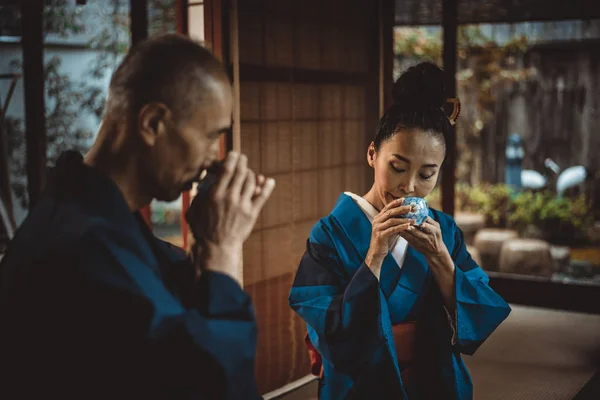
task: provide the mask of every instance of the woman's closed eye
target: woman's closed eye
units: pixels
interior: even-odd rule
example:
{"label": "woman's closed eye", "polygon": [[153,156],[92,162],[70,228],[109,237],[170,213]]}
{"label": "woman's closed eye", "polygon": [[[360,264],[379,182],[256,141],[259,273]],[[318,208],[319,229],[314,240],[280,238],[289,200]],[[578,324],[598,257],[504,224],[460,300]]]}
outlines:
{"label": "woman's closed eye", "polygon": [[390,166],[394,171],[399,173],[406,172],[406,170],[401,168],[396,167],[393,163],[390,163]]}
{"label": "woman's closed eye", "polygon": [[[436,172],[432,172],[434,173],[424,174],[420,174],[420,178],[423,180],[427,181],[432,179],[435,176]],[[390,163],[390,167],[397,173],[401,173],[406,172],[406,169],[401,168],[397,167],[392,163]]]}

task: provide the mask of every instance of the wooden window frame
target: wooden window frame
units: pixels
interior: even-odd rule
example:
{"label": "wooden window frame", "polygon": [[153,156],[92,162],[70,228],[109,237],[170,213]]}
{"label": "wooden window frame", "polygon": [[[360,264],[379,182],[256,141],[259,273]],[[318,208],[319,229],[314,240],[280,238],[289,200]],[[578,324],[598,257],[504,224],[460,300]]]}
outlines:
{"label": "wooden window frame", "polygon": [[[486,271],[490,279],[490,286],[508,302],[516,304],[596,314],[600,314],[600,286],[557,282],[552,281],[548,278],[541,278]],[[443,34],[443,53],[444,71],[446,75],[446,85],[450,92],[450,97],[456,97],[457,34],[458,24],[458,0],[443,0],[442,20]],[[442,210],[453,216],[455,211],[456,163],[457,158],[456,149],[456,136],[453,128],[447,146],[447,154],[441,186],[442,198]]]}
{"label": "wooden window frame", "polygon": [[[44,181],[46,153],[44,99],[44,83],[40,72],[43,68],[43,48],[40,15],[42,3],[34,2],[23,11],[24,36],[23,40],[25,91],[28,189],[30,198],[30,208],[34,205],[42,189]],[[600,286],[554,282],[547,279],[488,272],[490,285],[510,303],[590,313],[600,314]],[[223,29],[228,16],[222,0],[204,0],[206,41],[217,57],[221,58],[227,66],[231,64],[224,58],[229,52],[229,31]],[[388,21],[373,39],[379,41],[380,46],[372,46],[386,65],[377,67],[371,65],[369,71],[375,74],[382,71],[386,74],[385,78],[378,77],[378,84],[380,95],[379,114],[390,101],[386,90],[392,82],[389,76],[393,66],[393,49],[388,36],[392,34],[393,22]],[[133,45],[147,37],[148,31],[147,1],[130,0],[131,26],[131,40]],[[452,65],[451,49],[456,47],[455,21],[452,17],[457,0],[444,1],[445,39],[455,41],[445,45],[444,60],[446,65]],[[177,32],[187,34],[187,7],[193,5],[186,0],[177,0],[178,17]],[[450,173],[446,184],[442,184],[445,211],[453,211],[453,207],[448,202],[454,198],[448,195],[454,190],[455,176]],[[320,77],[312,71],[294,70],[294,79],[321,80],[333,79],[327,72]],[[289,72],[282,69],[268,71],[255,67],[242,67],[241,74],[254,74],[258,77],[272,71],[285,77]],[[184,218],[190,200],[189,193],[184,193],[182,201],[182,235],[187,246],[187,227]],[[221,156],[233,146],[233,136],[222,138],[220,149]],[[334,78],[345,83],[371,78],[348,74]],[[391,0],[381,0],[379,11],[384,14],[391,9]],[[146,221],[150,224],[150,207],[140,210]],[[451,68],[444,68],[450,79],[454,79]],[[244,80],[248,80],[248,75],[242,75]]]}

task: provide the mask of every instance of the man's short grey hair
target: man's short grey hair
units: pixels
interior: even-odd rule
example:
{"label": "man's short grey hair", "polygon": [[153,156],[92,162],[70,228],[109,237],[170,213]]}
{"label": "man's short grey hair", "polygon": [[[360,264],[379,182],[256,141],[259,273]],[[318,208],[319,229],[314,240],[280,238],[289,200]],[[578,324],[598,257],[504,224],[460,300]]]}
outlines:
{"label": "man's short grey hair", "polygon": [[220,61],[207,49],[185,36],[174,34],[170,34],[149,39],[136,45],[130,50],[112,76],[106,108],[106,116],[136,115],[144,105],[154,102],[164,103],[174,114],[179,121],[184,121],[191,117],[197,108],[211,93],[216,81],[228,81],[228,76]]}

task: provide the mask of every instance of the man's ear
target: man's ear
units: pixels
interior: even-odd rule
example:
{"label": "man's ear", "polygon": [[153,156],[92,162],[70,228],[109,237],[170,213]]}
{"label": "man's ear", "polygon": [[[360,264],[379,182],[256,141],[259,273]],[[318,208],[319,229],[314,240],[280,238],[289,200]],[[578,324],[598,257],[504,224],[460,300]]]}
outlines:
{"label": "man's ear", "polygon": [[367,160],[370,167],[374,167],[374,164],[376,156],[376,151],[374,143],[372,141],[368,148],[367,155]]}
{"label": "man's ear", "polygon": [[150,103],[143,106],[140,110],[138,116],[138,131],[142,141],[151,147],[155,145],[160,136],[166,135],[166,121],[171,117],[171,113],[167,106],[162,103]]}

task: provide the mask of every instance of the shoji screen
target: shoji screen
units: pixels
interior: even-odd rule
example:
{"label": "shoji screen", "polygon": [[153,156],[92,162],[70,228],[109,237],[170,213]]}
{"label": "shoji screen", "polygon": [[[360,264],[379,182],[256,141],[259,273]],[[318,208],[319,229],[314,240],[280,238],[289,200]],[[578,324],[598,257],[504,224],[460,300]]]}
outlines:
{"label": "shoji screen", "polygon": [[241,0],[237,8],[240,96],[241,150],[248,155],[252,167],[277,180],[276,189],[244,250],[244,285],[254,299],[259,327],[259,345],[257,353],[257,372],[260,388],[263,394],[310,373],[309,362],[303,339],[306,329],[303,322],[289,309],[287,299],[297,265],[303,253],[311,227],[322,217],[329,213],[340,193],[348,191],[364,194],[373,178],[366,164],[366,150],[376,126],[378,105],[377,84],[378,43],[377,38],[377,3],[365,0],[343,1],[322,0],[302,1],[255,1]]}

